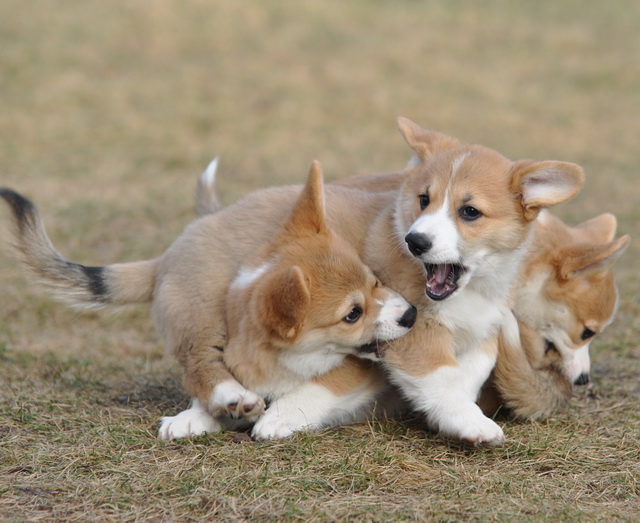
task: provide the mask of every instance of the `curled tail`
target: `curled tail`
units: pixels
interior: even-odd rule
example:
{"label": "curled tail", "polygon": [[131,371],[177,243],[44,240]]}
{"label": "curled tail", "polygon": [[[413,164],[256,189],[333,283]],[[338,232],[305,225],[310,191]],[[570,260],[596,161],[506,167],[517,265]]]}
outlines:
{"label": "curled tail", "polygon": [[84,266],[66,259],[56,249],[48,238],[41,218],[35,206],[27,199],[11,189],[0,188],[0,195],[9,205],[13,214],[14,235],[15,245],[23,262],[36,276],[40,281],[50,288],[55,296],[71,305],[86,308],[99,308],[111,304],[121,305],[132,303],[142,303],[151,301],[155,285],[157,260],[153,260],[96,267]]}
{"label": "curled tail", "polygon": [[547,417],[567,403],[571,397],[572,385],[563,372],[562,360],[559,354],[550,354],[543,363],[534,367],[527,356],[527,349],[524,344],[533,342],[532,337],[528,335],[528,327],[524,324],[518,323],[519,339],[505,334],[505,329],[501,332],[498,358],[493,375],[493,384],[504,405],[512,411],[516,416],[531,419],[541,419]]}

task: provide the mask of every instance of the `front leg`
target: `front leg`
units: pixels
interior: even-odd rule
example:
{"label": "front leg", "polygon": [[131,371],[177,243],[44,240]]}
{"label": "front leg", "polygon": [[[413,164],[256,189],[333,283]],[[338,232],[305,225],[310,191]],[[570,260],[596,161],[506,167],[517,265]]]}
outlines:
{"label": "front leg", "polygon": [[242,429],[257,419],[263,414],[265,407],[264,400],[256,394],[246,389],[235,380],[227,380],[215,386],[211,395],[211,398],[206,408],[197,398],[193,398],[190,408],[174,416],[162,417],[158,435],[159,439],[168,440],[193,437],[219,431],[225,428]]}
{"label": "front leg", "polygon": [[228,379],[216,385],[213,390],[208,405],[208,410],[215,414],[233,419],[244,420],[247,422],[255,422],[264,412],[266,406],[263,398],[247,389],[234,379]]}
{"label": "front leg", "polygon": [[484,415],[475,402],[481,387],[488,377],[495,363],[497,347],[497,340],[493,336],[477,348],[472,348],[457,358],[454,357],[452,336],[448,329],[438,325],[432,325],[421,333],[416,333],[409,339],[400,341],[410,344],[388,352],[385,361],[392,380],[409,400],[414,408],[426,415],[428,424],[443,435],[465,441],[475,445],[485,443],[496,445],[501,444],[505,439],[502,429],[493,421]]}
{"label": "front leg", "polygon": [[373,411],[377,398],[386,387],[386,383],[380,367],[372,362],[348,357],[343,364],[324,375],[305,383],[294,390],[272,401],[269,407],[253,428],[252,435],[256,440],[280,439],[288,437],[297,431],[312,430],[360,421],[368,418]]}
{"label": "front leg", "polygon": [[194,398],[191,407],[175,416],[162,418],[158,438],[163,439],[171,439],[186,438],[219,431],[223,427],[243,428],[253,422],[263,414],[265,407],[264,399],[253,392],[248,390],[235,379],[223,360],[224,350],[221,346],[208,344],[198,338],[188,338],[188,350],[183,351],[184,376],[183,381],[185,388]]}
{"label": "front leg", "polygon": [[190,343],[190,347],[185,359],[183,383],[187,392],[199,399],[201,404],[205,406],[210,413],[216,416],[227,416],[233,419],[243,419],[252,422],[264,413],[265,405],[263,398],[248,390],[236,380],[224,360],[225,350],[222,346],[208,344],[194,337]]}
{"label": "front leg", "polygon": [[159,439],[166,440],[194,437],[221,430],[221,425],[219,421],[215,419],[199,401],[197,398],[194,398],[189,409],[185,410],[174,416],[162,417],[158,437]]}

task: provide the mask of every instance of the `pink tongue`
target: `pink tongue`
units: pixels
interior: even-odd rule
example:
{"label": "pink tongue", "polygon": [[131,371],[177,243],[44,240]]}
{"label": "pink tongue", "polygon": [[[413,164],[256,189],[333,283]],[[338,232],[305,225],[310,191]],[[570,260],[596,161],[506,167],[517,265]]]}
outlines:
{"label": "pink tongue", "polygon": [[447,264],[434,265],[432,277],[428,282],[429,290],[434,294],[439,295],[445,294],[450,289],[446,282],[447,278],[451,271],[451,266]]}

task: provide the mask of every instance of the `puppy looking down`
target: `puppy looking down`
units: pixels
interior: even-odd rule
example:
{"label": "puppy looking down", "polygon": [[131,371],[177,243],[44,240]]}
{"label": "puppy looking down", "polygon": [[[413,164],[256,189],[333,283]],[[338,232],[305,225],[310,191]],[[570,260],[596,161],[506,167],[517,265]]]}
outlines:
{"label": "puppy looking down", "polygon": [[630,240],[628,235],[615,239],[616,220],[613,215],[603,214],[571,228],[547,212],[542,212],[536,221],[535,234],[512,293],[513,301],[512,311],[518,325],[521,350],[515,350],[517,346],[501,343],[496,367],[493,374],[492,386],[483,394],[481,405],[485,411],[490,412],[503,404],[517,416],[527,418],[544,418],[567,402],[574,386],[586,385],[590,379],[589,343],[613,321],[618,306],[618,294],[612,269],[613,264],[625,252]]}

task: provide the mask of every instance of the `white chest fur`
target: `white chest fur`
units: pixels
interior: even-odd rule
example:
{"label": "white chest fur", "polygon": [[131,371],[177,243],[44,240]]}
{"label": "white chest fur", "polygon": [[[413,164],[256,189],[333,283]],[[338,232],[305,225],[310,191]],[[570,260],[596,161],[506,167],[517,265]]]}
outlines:
{"label": "white chest fur", "polygon": [[509,308],[509,291],[515,279],[524,251],[524,245],[508,255],[501,253],[491,253],[484,250],[478,251],[472,258],[470,280],[465,287],[445,301],[437,305],[438,314],[445,325],[455,333],[456,353],[460,354],[477,346],[490,336],[497,333]]}
{"label": "white chest fur", "polygon": [[455,335],[455,352],[459,355],[477,347],[486,339],[497,332],[503,320],[503,313],[506,308],[500,300],[492,300],[485,296],[470,289],[465,289],[464,293],[445,302],[438,308],[439,316],[443,322]]}
{"label": "white chest fur", "polygon": [[285,352],[279,359],[285,368],[304,379],[310,379],[316,376],[324,374],[342,363],[345,357],[344,353],[338,352],[338,348],[328,343],[323,350],[317,350],[308,352],[298,350]]}
{"label": "white chest fur", "polygon": [[320,349],[306,351],[304,346],[298,347],[294,350],[286,351],[279,357],[280,371],[272,380],[254,389],[258,393],[271,400],[278,398],[292,391],[317,376],[325,374],[343,362],[346,354],[331,344],[327,344]]}

